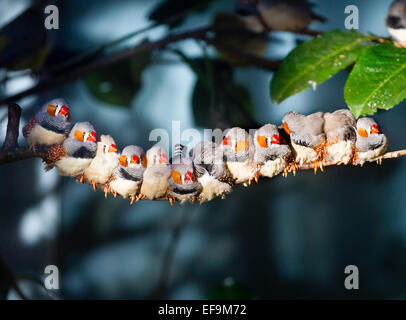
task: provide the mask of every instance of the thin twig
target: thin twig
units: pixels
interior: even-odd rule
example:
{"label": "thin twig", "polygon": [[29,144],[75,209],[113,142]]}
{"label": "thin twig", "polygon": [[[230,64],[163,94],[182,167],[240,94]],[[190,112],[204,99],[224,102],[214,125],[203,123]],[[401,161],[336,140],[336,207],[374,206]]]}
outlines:
{"label": "thin twig", "polygon": [[204,27],[193,30],[171,35],[163,39],[153,42],[144,42],[136,46],[124,50],[118,53],[113,54],[109,57],[101,58],[80,67],[69,72],[64,73],[54,78],[44,80],[33,87],[10,97],[0,100],[0,106],[16,101],[27,96],[57,87],[62,84],[75,80],[87,74],[92,71],[105,67],[110,66],[135,55],[144,53],[159,49],[164,47],[171,43],[192,38],[199,39],[203,38],[206,33],[213,30],[213,27],[210,26]]}
{"label": "thin twig", "polygon": [[170,274],[173,260],[182,232],[185,228],[189,222],[192,216],[193,210],[191,210],[187,207],[184,207],[181,213],[181,216],[178,222],[173,231],[171,240],[167,249],[164,255],[160,274],[158,284],[149,297],[151,299],[158,299],[162,298],[162,296],[168,284]]}

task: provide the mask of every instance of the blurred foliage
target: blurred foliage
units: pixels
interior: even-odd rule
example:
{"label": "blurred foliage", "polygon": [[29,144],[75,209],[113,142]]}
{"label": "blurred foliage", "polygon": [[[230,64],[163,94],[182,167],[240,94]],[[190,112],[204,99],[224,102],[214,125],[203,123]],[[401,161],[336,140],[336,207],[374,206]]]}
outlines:
{"label": "blurred foliage", "polygon": [[380,109],[387,110],[392,108],[406,98],[406,89],[405,85],[406,77],[406,50],[402,48],[398,48],[391,44],[382,44],[371,47],[364,55],[362,55],[353,69],[346,83],[344,94],[345,99],[353,113],[357,117],[361,115],[374,114]]}
{"label": "blurred foliage", "polygon": [[219,103],[225,107],[226,116],[231,121],[233,125],[244,127],[248,125],[247,120],[236,109],[236,104],[246,112],[252,116],[254,112],[254,107],[248,90],[243,85],[238,83],[234,80],[233,69],[231,65],[224,61],[216,59],[202,58],[196,58],[190,59],[179,50],[173,50],[174,53],[178,54],[185,63],[195,72],[197,79],[193,92],[192,101],[192,106],[194,121],[196,126],[209,128],[213,126],[213,113],[220,112]]}
{"label": "blurred foliage", "polygon": [[144,70],[149,64],[151,60],[151,53],[145,53],[119,62],[115,64],[90,73],[85,78],[85,83],[90,93],[97,99],[105,103],[130,108],[132,100],[142,84],[141,78]]}
{"label": "blurred foliage", "polygon": [[209,289],[208,294],[208,299],[211,300],[251,300],[256,297],[250,288],[240,282],[236,281],[231,278],[227,278],[220,284],[216,285]]}
{"label": "blurred foliage", "polygon": [[[242,51],[242,52],[254,55],[262,55],[267,48],[269,41],[266,34],[259,33],[261,34],[251,32],[245,28],[245,24],[237,15],[228,13],[218,13],[215,17],[213,24],[217,29],[215,35],[215,41],[214,45],[218,51],[219,56],[233,65],[243,65],[247,63],[247,61],[238,58],[229,52],[224,51],[221,47],[226,47],[236,51],[237,52]],[[222,26],[229,28],[233,25],[233,30],[226,30],[224,27],[221,31]],[[215,46],[217,42],[219,46]]]}
{"label": "blurred foliage", "polygon": [[42,12],[36,8],[29,8],[9,23],[0,29],[0,39],[5,39],[7,40],[6,44],[2,43],[3,48],[0,60],[0,68],[4,67],[10,70],[14,70],[33,69],[39,67],[45,61],[50,49],[50,41],[47,30],[44,26]]}
{"label": "blurred foliage", "polygon": [[[202,11],[207,9],[209,5],[214,0],[166,0],[157,5],[149,15],[149,19],[160,23],[164,23],[168,17],[172,17],[188,10],[193,11]],[[186,17],[183,18],[171,23],[169,28],[173,28],[181,24]]]}

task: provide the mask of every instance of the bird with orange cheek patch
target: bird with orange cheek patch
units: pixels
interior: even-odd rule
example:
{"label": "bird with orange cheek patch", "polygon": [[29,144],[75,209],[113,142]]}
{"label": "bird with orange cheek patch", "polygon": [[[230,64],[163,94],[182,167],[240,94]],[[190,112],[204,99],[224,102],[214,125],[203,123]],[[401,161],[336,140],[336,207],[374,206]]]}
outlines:
{"label": "bird with orange cheek patch", "polygon": [[198,181],[195,172],[193,162],[190,158],[186,158],[186,154],[187,148],[180,145],[175,146],[175,150],[178,149],[179,153],[174,156],[171,160],[171,175],[169,179],[169,186],[168,199],[172,206],[174,201],[179,201],[182,205],[188,201],[194,203],[198,194],[199,194],[202,189],[202,185]]}
{"label": "bird with orange cheek patch", "polygon": [[46,171],[56,166],[60,175],[65,176],[77,177],[83,181],[83,173],[90,164],[95,156],[97,145],[97,139],[94,127],[88,122],[80,122],[75,124],[68,136],[62,143],[51,146],[44,157],[44,160],[47,164]]}
{"label": "bird with orange cheek patch", "polygon": [[114,139],[109,135],[101,135],[100,140],[97,144],[96,156],[93,159],[89,166],[85,169],[84,174],[85,181],[93,186],[93,189],[96,190],[96,184],[105,184],[109,180],[113,173],[113,172],[119,164],[119,154]]}
{"label": "bird with orange cheek patch", "polygon": [[130,198],[131,200],[130,204],[133,204],[134,200],[138,201],[142,197],[138,194],[142,183],[143,175],[147,166],[147,159],[144,150],[138,146],[131,145],[124,148],[121,154],[118,167],[114,171],[113,175],[109,181],[105,186],[105,195],[107,198],[107,193],[111,192],[115,196],[118,194],[124,198]]}
{"label": "bird with orange cheek patch", "polygon": [[27,124],[23,127],[22,131],[30,146],[30,149],[35,149],[37,145],[43,145],[48,146],[61,143],[65,140],[71,128],[71,122],[69,108],[69,104],[62,97],[57,99],[54,99],[44,104],[35,114]]}
{"label": "bird with orange cheek patch", "polygon": [[[259,170],[257,172],[256,181],[259,176],[270,177],[270,178],[282,172],[287,168],[291,155],[290,147],[286,144],[280,135],[277,126],[271,124],[267,124],[257,130],[254,136],[255,153],[254,156],[254,164],[258,166]],[[284,172],[284,176],[288,173],[287,172]]]}
{"label": "bird with orange cheek patch", "polygon": [[238,184],[242,184],[245,186],[249,185],[256,175],[257,168],[252,165],[252,162],[255,148],[252,142],[250,135],[243,128],[235,127],[228,130],[226,133],[222,143],[223,156],[234,183]]}
{"label": "bird with orange cheek patch", "polygon": [[380,129],[374,119],[366,117],[358,118],[357,125],[357,136],[355,154],[353,164],[358,164],[362,165],[366,162],[376,161],[380,163],[382,162],[382,159],[376,159],[385,153],[388,145],[388,140],[386,136]]}
{"label": "bird with orange cheek patch", "polygon": [[289,135],[291,140],[290,143],[295,160],[296,163],[302,165],[309,164],[313,164],[315,174],[318,168],[323,172],[323,166],[322,166],[326,141],[326,137],[324,131],[324,120],[323,113],[321,112],[314,113],[307,116],[297,112],[293,111],[286,113],[282,120],[282,125],[285,132]]}
{"label": "bird with orange cheek patch", "polygon": [[147,167],[143,175],[143,181],[141,187],[139,196],[141,199],[145,199],[152,200],[161,198],[167,196],[168,188],[168,182],[171,172],[169,162],[167,155],[165,151],[162,147],[156,145],[147,151],[146,155],[147,161]]}

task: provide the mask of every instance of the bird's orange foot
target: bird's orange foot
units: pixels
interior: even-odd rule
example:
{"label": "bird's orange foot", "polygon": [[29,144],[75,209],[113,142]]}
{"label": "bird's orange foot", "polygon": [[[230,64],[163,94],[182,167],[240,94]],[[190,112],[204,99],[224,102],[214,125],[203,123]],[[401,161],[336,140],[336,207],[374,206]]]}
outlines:
{"label": "bird's orange foot", "polygon": [[131,205],[133,205],[134,201],[135,201],[136,197],[137,196],[133,195],[129,198],[131,199],[130,204]]}
{"label": "bird's orange foot", "polygon": [[295,176],[298,169],[298,166],[296,162],[294,161],[293,161],[284,169],[285,175],[286,178],[288,174],[288,172],[292,172],[293,174],[293,176]]}
{"label": "bird's orange foot", "polygon": [[144,200],[145,198],[145,196],[141,193],[139,193],[136,197],[136,202],[138,202],[140,200]]}
{"label": "bird's orange foot", "polygon": [[109,188],[108,184],[106,184],[103,189],[105,198],[106,200],[109,192],[110,194],[110,186]]}
{"label": "bird's orange foot", "polygon": [[84,179],[84,175],[83,174],[79,174],[81,175],[76,176],[76,183],[83,183]]}
{"label": "bird's orange foot", "polygon": [[196,198],[197,197],[193,196],[190,201],[191,201],[192,204],[194,204],[194,203],[196,199]]}
{"label": "bird's orange foot", "polygon": [[170,197],[169,195],[168,200],[170,203],[171,207],[172,207],[175,200],[174,197]]}
{"label": "bird's orange foot", "polygon": [[117,192],[114,192],[114,198],[118,197],[117,196]]}
{"label": "bird's orange foot", "polygon": [[322,161],[315,161],[313,164],[314,170],[314,174],[318,173],[317,172],[317,169],[320,168],[320,171],[323,172],[324,172],[323,164]]}
{"label": "bird's orange foot", "polygon": [[376,160],[376,162],[378,165],[382,165],[382,161],[383,159],[384,158],[380,157]]}
{"label": "bird's orange foot", "polygon": [[94,191],[96,191],[96,182],[92,181],[91,184]]}
{"label": "bird's orange foot", "polygon": [[260,177],[260,173],[258,170],[255,174],[255,177],[254,178],[256,183],[258,183],[259,177]]}

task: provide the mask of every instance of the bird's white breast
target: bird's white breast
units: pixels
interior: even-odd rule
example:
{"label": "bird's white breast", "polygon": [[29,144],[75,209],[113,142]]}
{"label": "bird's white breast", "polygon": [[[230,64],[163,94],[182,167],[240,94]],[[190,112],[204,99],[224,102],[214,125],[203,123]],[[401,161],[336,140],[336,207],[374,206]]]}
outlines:
{"label": "bird's white breast", "polygon": [[168,181],[170,173],[170,168],[163,168],[158,165],[157,166],[147,167],[143,175],[143,181],[140,192],[144,195],[151,200],[165,196],[168,189]]}
{"label": "bird's white breast", "polygon": [[139,188],[141,183],[140,181],[136,181],[128,180],[120,178],[117,178],[112,181],[109,184],[110,189],[114,192],[116,192],[124,198],[127,198],[131,196],[136,194],[139,190]]}
{"label": "bird's white breast", "polygon": [[328,146],[327,148],[327,152],[325,160],[326,163],[334,163],[334,164],[338,163],[349,164],[352,160],[354,154],[355,148],[354,150],[355,144],[351,141],[339,141],[339,142]]}
{"label": "bird's white breast", "polygon": [[406,29],[396,29],[388,28],[388,30],[392,37],[393,37],[398,41],[403,44],[406,44]]}
{"label": "bird's white breast", "polygon": [[50,130],[48,130],[44,128],[37,123],[32,129],[27,137],[27,140],[31,145],[34,144],[50,145],[62,143],[65,139],[65,135],[63,134],[56,133]]}
{"label": "bird's white breast", "polygon": [[114,169],[118,166],[119,162],[118,156],[114,155],[97,155],[91,162],[84,172],[85,178],[90,182],[94,182],[102,184],[106,183],[113,173]]}
{"label": "bird's white breast", "polygon": [[227,162],[227,167],[229,170],[231,174],[232,178],[236,180],[236,183],[246,183],[253,179],[255,177],[256,169],[251,165],[249,160],[244,161],[246,162]]}
{"label": "bird's white breast", "polygon": [[358,158],[357,160],[359,164],[363,164],[366,162],[376,161],[375,160],[376,158],[384,154],[386,151],[388,144],[385,144],[378,148],[373,150],[371,150],[364,152],[358,152]]}
{"label": "bird's white breast", "polygon": [[198,181],[202,186],[202,190],[200,194],[199,195],[199,200],[202,201],[209,201],[218,196],[221,196],[231,192],[231,186],[227,183],[218,180],[214,178],[207,173],[200,177],[199,176]]}
{"label": "bird's white breast", "polygon": [[57,161],[56,161],[55,165],[58,169],[59,175],[64,176],[68,176],[75,177],[83,173],[85,169],[89,166],[92,160],[92,159],[75,158],[73,157],[66,156]]}
{"label": "bird's white breast", "polygon": [[292,147],[295,158],[296,163],[300,164],[298,165],[308,164],[312,163],[318,160],[318,155],[316,151],[312,148],[299,145],[296,144],[292,142]]}
{"label": "bird's white breast", "polygon": [[261,176],[268,177],[272,177],[282,172],[285,168],[287,164],[285,158],[281,157],[274,160],[265,162],[262,166],[261,165],[260,172]]}

